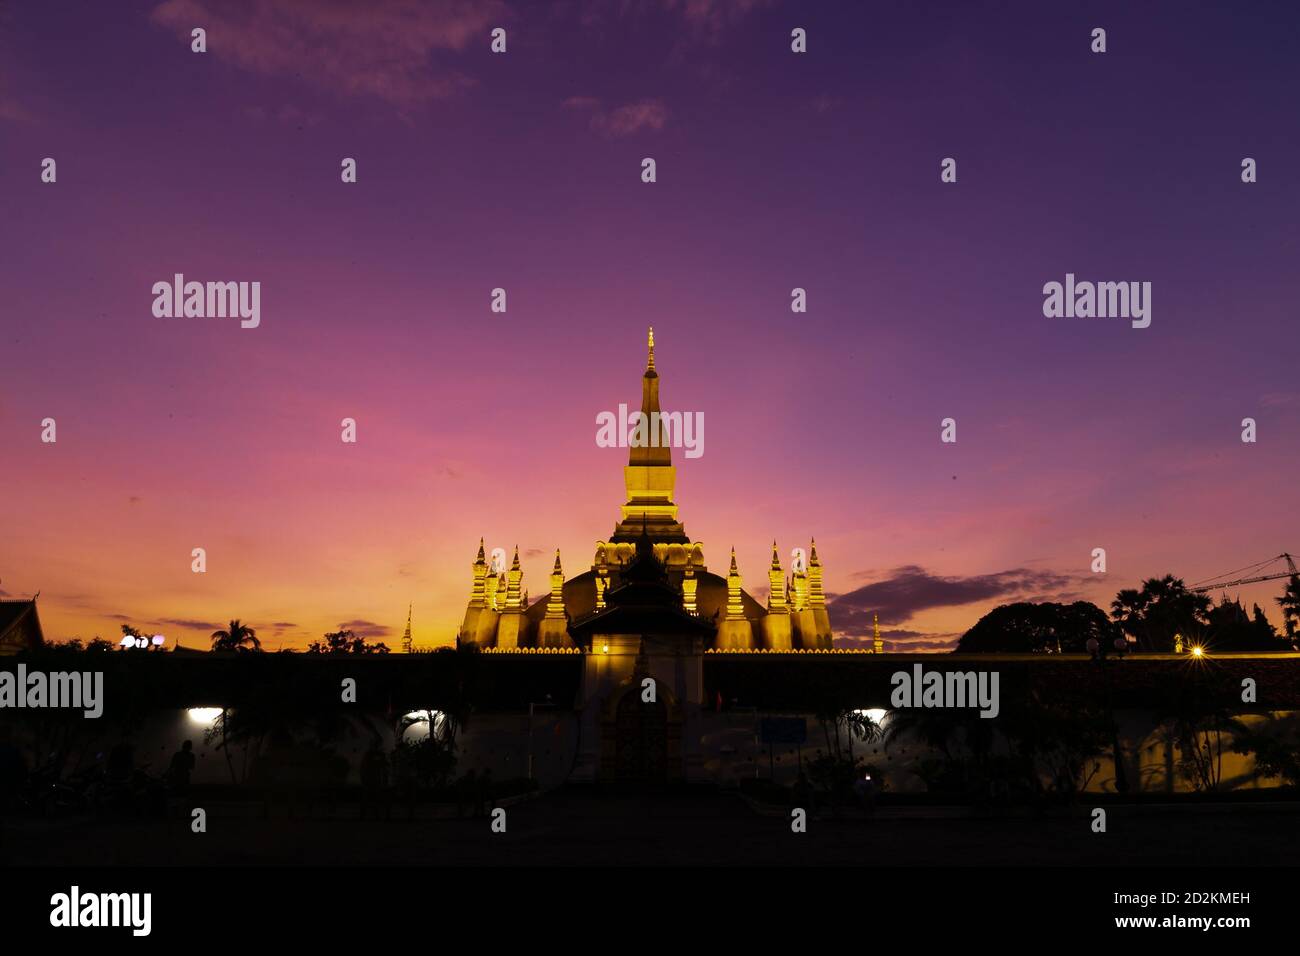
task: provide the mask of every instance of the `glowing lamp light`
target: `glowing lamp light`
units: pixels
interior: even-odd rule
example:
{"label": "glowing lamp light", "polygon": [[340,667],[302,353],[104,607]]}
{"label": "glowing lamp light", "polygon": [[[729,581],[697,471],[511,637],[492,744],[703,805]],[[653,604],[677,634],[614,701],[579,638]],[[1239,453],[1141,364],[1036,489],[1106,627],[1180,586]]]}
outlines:
{"label": "glowing lamp light", "polygon": [[164,635],[157,634],[152,636],[152,644],[155,646],[161,646],[165,643],[165,639]]}
{"label": "glowing lamp light", "polygon": [[204,707],[198,708],[189,708],[187,711],[188,718],[195,723],[203,725],[213,725],[222,713],[222,708]]}
{"label": "glowing lamp light", "polygon": [[888,710],[881,708],[873,708],[871,709],[865,709],[854,711],[859,715],[867,717],[873,723],[881,726],[888,715]]}
{"label": "glowing lamp light", "polygon": [[608,654],[609,652],[609,646],[606,642],[602,648],[603,653]]}
{"label": "glowing lamp light", "polygon": [[1199,658],[1204,655],[1204,650],[1200,645],[1192,647],[1192,656]]}
{"label": "glowing lamp light", "polygon": [[402,718],[402,722],[405,726],[402,732],[402,740],[408,742],[428,739],[431,727],[435,735],[441,736],[446,717],[442,711],[418,710],[406,713]]}

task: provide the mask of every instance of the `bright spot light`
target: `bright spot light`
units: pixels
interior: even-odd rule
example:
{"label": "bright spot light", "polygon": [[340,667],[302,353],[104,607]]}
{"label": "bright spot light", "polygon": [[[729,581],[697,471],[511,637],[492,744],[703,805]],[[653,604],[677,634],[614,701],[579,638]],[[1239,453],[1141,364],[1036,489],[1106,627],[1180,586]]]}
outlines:
{"label": "bright spot light", "polygon": [[870,709],[856,710],[855,713],[866,717],[878,726],[882,726],[887,717],[889,712],[885,709],[881,708],[874,708]]}
{"label": "bright spot light", "polygon": [[152,636],[152,641],[153,645],[158,646],[162,646],[165,642],[165,635],[157,634]]}
{"label": "bright spot light", "polygon": [[1202,657],[1204,653],[1202,646],[1193,646],[1192,651],[1193,656],[1198,657]]}
{"label": "bright spot light", "polygon": [[432,724],[435,734],[440,736],[445,722],[445,714],[440,711],[419,710],[409,712],[403,715],[402,722],[405,726],[402,732],[402,741],[411,742],[427,739],[430,732],[430,715],[432,715]]}
{"label": "bright spot light", "polygon": [[604,653],[608,654],[609,650],[609,648],[608,643],[604,644],[602,649]]}
{"label": "bright spot light", "polygon": [[196,723],[206,725],[212,725],[221,716],[222,708],[201,707],[188,709],[187,713],[190,720]]}

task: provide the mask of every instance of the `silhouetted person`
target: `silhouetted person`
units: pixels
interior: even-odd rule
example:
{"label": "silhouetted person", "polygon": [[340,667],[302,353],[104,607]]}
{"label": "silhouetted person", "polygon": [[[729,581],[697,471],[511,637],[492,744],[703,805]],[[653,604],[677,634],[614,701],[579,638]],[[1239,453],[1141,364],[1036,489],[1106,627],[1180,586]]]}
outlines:
{"label": "silhouetted person", "polygon": [[362,760],[361,769],[362,797],[360,815],[364,820],[368,811],[376,813],[381,803],[385,801],[388,784],[388,763],[378,740],[374,740]]}
{"label": "silhouetted person", "polygon": [[189,791],[191,775],[196,763],[196,759],[193,754],[193,742],[185,739],[180,750],[175,753],[171,758],[167,772],[167,782],[173,794],[179,797],[185,797]]}

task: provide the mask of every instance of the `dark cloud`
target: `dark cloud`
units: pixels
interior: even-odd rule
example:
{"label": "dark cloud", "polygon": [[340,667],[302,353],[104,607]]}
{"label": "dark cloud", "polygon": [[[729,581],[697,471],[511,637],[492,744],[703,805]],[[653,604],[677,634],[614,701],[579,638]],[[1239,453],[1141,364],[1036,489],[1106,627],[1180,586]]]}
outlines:
{"label": "dark cloud", "polygon": [[275,622],[272,626],[277,629],[290,629],[299,627],[296,623],[290,622]]}
{"label": "dark cloud", "polygon": [[1007,601],[1026,600],[1031,594],[1035,600],[1057,600],[1077,585],[1077,579],[1057,572],[1022,568],[968,577],[934,575],[922,567],[911,565],[894,569],[887,577],[828,600],[830,618],[836,632],[852,637],[871,634],[873,613],[878,615],[881,625],[896,625],[909,621],[916,613],[935,608],[959,606],[996,599]]}
{"label": "dark cloud", "polygon": [[359,637],[376,638],[391,636],[394,631],[388,626],[362,619],[357,619],[352,621],[344,622],[339,625],[339,630],[350,630]]}
{"label": "dark cloud", "polygon": [[211,622],[189,619],[166,618],[159,619],[154,623],[173,626],[190,630],[198,630],[210,632],[218,629],[219,625]]}

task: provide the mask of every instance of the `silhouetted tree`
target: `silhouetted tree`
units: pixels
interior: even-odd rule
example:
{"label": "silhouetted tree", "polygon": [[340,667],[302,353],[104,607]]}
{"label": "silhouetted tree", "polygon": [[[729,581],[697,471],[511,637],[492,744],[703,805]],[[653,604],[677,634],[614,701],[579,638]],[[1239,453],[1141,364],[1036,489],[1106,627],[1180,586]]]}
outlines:
{"label": "silhouetted tree", "polygon": [[212,651],[261,651],[261,645],[254,629],[243,624],[237,619],[233,619],[226,630],[214,631],[212,635]]}
{"label": "silhouetted tree", "polygon": [[1300,622],[1300,576],[1292,575],[1289,579],[1282,596],[1276,599],[1283,612],[1284,622],[1284,631],[1287,641],[1295,645],[1297,637],[1297,627]]}
{"label": "silhouetted tree", "polygon": [[1134,637],[1140,650],[1166,652],[1173,650],[1176,636],[1180,634],[1187,640],[1199,640],[1204,637],[1212,601],[1207,595],[1189,591],[1182,579],[1167,575],[1145,581],[1140,591],[1130,589],[1120,590],[1112,604],[1111,615],[1126,634]]}
{"label": "silhouetted tree", "polygon": [[357,636],[351,629],[344,629],[341,625],[338,631],[324,634],[324,641],[313,641],[307,648],[307,653],[322,654],[368,654],[373,653],[386,654],[391,651],[384,643],[367,644],[365,637]]}
{"label": "silhouetted tree", "polygon": [[1088,640],[1093,638],[1109,646],[1119,634],[1118,626],[1110,621],[1102,610],[1089,602],[1079,601],[1072,604],[1022,602],[998,607],[988,613],[963,635],[956,648],[957,653],[1040,653],[1085,652]]}
{"label": "silhouetted tree", "polygon": [[1280,777],[1286,785],[1300,786],[1300,719],[1293,713],[1280,716],[1270,713],[1264,721],[1243,728],[1233,743],[1233,752],[1245,755],[1253,755],[1257,775],[1267,777]]}

